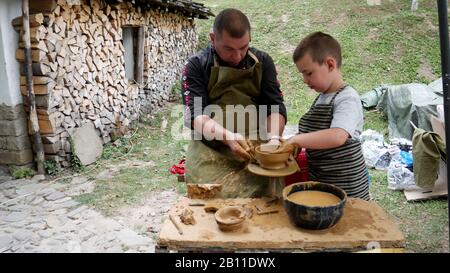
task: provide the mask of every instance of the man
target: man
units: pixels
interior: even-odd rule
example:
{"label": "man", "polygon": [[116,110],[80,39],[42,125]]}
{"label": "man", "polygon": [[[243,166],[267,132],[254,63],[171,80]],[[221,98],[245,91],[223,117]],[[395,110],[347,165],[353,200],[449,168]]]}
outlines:
{"label": "man", "polygon": [[[277,145],[286,123],[286,111],[276,74],[275,66],[270,56],[264,52],[249,47],[250,37],[250,24],[248,19],[241,11],[234,9],[225,9],[216,16],[210,38],[211,44],[188,60],[182,74],[182,94],[185,107],[185,122],[199,138],[190,142],[186,159],[186,182],[202,184],[207,183],[223,183],[222,197],[255,197],[265,195],[267,186],[267,178],[256,176],[246,170],[246,163],[250,160],[248,139],[255,140],[262,137]],[[264,123],[258,122],[262,118]]]}

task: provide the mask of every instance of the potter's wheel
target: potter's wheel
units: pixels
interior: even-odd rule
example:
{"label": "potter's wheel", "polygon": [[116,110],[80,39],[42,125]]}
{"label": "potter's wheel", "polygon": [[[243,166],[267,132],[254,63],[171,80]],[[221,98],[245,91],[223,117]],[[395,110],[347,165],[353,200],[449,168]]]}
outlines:
{"label": "potter's wheel", "polygon": [[284,168],[278,169],[267,169],[263,168],[257,163],[251,162],[253,163],[249,163],[247,167],[250,172],[257,175],[268,177],[284,177],[292,174],[300,170],[298,166],[296,161],[291,157],[288,161],[288,165]]}

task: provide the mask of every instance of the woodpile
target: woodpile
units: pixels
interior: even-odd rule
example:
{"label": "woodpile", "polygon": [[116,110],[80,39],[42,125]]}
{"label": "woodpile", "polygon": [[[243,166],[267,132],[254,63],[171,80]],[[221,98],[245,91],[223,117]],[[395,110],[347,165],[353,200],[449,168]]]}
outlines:
{"label": "woodpile", "polygon": [[[30,18],[33,80],[39,123],[47,158],[56,160],[66,167],[70,164],[70,154],[69,131],[87,122],[93,122],[104,143],[109,142],[111,132],[118,127],[125,127],[142,115],[159,107],[169,100],[173,85],[179,80],[181,70],[187,58],[195,52],[197,38],[193,20],[177,13],[171,13],[159,10],[144,11],[130,3],[119,3],[115,5],[108,5],[99,0],[92,0],[90,5],[84,5],[79,0],[77,5],[70,5],[64,0],[57,0],[53,12],[33,14]],[[122,40],[122,30],[123,26],[143,27],[143,81],[140,85],[126,78],[124,55],[125,51]],[[25,75],[22,67],[21,72],[20,88],[27,112],[29,103],[26,96]],[[20,39],[15,58],[23,64],[24,58],[23,43]],[[21,33],[22,29],[21,18],[17,18],[12,21],[13,28]],[[52,1],[44,1],[51,5]]]}

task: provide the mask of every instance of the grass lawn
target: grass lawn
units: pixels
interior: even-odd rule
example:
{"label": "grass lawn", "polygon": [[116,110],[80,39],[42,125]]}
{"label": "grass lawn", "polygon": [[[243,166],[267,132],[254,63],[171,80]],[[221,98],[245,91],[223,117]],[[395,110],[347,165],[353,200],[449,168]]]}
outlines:
{"label": "grass lawn", "polygon": [[[135,203],[151,191],[176,188],[179,193],[185,194],[185,184],[177,181],[176,177],[168,172],[169,168],[184,156],[184,151],[188,144],[188,140],[174,140],[171,136],[171,130],[174,124],[180,124],[180,116],[171,115],[174,103],[154,114],[149,120],[140,122],[135,128],[130,129],[129,137],[122,137],[104,147],[102,157],[97,163],[97,167],[85,175],[92,180],[96,180],[95,190],[91,193],[78,196],[78,201],[91,205],[101,211],[106,215],[113,215],[121,206]],[[106,170],[112,171],[111,177],[103,178],[97,176]],[[139,167],[139,163],[147,163],[146,167]],[[86,171],[93,167],[86,167]]]}
{"label": "grass lawn", "polygon": [[[300,116],[306,112],[316,95],[303,84],[302,79],[292,62],[292,53],[300,39],[312,31],[322,31],[332,34],[340,41],[343,51],[343,72],[346,82],[362,93],[382,84],[398,84],[414,82],[428,83],[440,76],[440,59],[436,1],[419,1],[419,11],[410,12],[410,0],[395,1],[391,0],[383,0],[379,6],[368,6],[366,1],[342,0],[337,1],[313,0],[233,0],[214,1],[196,0],[211,8],[216,15],[222,8],[232,7],[239,8],[248,15],[252,25],[252,46],[269,53],[275,62],[288,110],[288,124],[295,124]],[[120,172],[110,180],[98,180],[95,192],[79,197],[83,202],[94,205],[107,213],[113,213],[115,208],[124,204],[133,203],[151,190],[177,188],[182,194],[185,190],[167,170],[182,157],[187,141],[173,140],[170,131],[173,123],[180,121],[181,117],[171,116],[171,106],[155,115],[153,119],[140,124],[129,139],[121,139],[117,145],[107,144],[100,164],[119,164],[125,160],[154,161],[154,166],[147,168],[121,168]],[[402,193],[388,190],[386,173],[371,170],[372,181],[371,192],[373,199],[386,210],[399,225],[405,235],[409,252],[448,252],[448,209],[446,200],[435,200],[408,204]],[[378,111],[365,112],[365,129],[373,129],[387,135],[387,124],[385,119]],[[214,21],[210,20],[198,20],[199,49],[208,43],[208,33]],[[93,179],[103,168],[99,168],[89,174]]]}
{"label": "grass lawn", "polygon": [[[336,37],[341,44],[343,55],[343,73],[346,82],[351,85],[362,94],[381,84],[400,84],[413,82],[428,83],[440,76],[440,57],[436,1],[421,1],[417,12],[410,12],[411,0],[395,1],[383,0],[379,6],[369,6],[366,1],[343,0],[335,1],[317,0],[313,1],[247,0],[199,1],[210,7],[216,14],[225,8],[232,7],[240,9],[249,17],[252,27],[252,46],[269,53],[275,62],[288,110],[288,123],[295,124],[300,116],[306,112],[317,94],[302,83],[302,79],[292,62],[292,53],[299,41],[306,35],[315,31],[323,31]],[[387,187],[386,172],[371,170],[372,181],[371,192],[373,199],[386,210],[399,225],[405,235],[407,243],[407,251],[416,252],[448,252],[448,209],[446,200],[435,200],[423,202],[407,203],[403,193],[390,191]],[[381,113],[375,111],[365,112],[365,130],[370,128],[383,133],[387,139],[387,122]],[[213,23],[212,19],[199,22],[199,47],[208,44],[208,34]]]}

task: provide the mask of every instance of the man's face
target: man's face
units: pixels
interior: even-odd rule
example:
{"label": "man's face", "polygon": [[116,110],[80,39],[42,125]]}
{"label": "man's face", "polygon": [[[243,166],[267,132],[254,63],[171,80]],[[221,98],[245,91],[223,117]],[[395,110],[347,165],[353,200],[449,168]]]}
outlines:
{"label": "man's face", "polygon": [[214,35],[214,33],[210,33],[211,42],[220,58],[228,64],[232,66],[236,66],[243,60],[247,53],[249,47],[250,37],[248,30],[241,38],[234,38],[229,35],[227,31],[223,30],[221,34]]}
{"label": "man's face", "polygon": [[330,61],[327,57],[323,64],[318,63],[313,61],[309,53],[307,53],[300,59],[296,63],[298,71],[302,74],[304,83],[310,88],[316,91],[321,93],[325,92],[329,89],[331,84],[330,73],[333,69],[333,63],[330,67]]}

